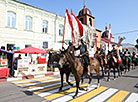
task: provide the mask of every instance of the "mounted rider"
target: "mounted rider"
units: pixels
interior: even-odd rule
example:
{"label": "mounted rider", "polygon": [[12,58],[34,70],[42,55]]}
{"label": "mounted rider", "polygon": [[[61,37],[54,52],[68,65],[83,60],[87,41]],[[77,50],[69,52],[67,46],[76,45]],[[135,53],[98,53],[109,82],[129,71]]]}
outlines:
{"label": "mounted rider", "polygon": [[89,54],[87,48],[87,46],[84,42],[82,38],[81,40],[81,44],[78,48],[80,49],[80,57],[82,60],[82,61],[84,68],[84,72],[87,72],[89,70],[87,68],[90,63],[89,58]]}
{"label": "mounted rider", "polygon": [[132,62],[132,57],[130,52],[127,48],[126,51],[124,53],[125,59],[127,56],[130,60],[130,65]]}
{"label": "mounted rider", "polygon": [[113,49],[112,48],[111,52],[113,56],[113,60],[114,58],[115,63],[117,63],[117,57],[118,59],[117,54],[117,48],[116,50],[115,45],[112,45]]}

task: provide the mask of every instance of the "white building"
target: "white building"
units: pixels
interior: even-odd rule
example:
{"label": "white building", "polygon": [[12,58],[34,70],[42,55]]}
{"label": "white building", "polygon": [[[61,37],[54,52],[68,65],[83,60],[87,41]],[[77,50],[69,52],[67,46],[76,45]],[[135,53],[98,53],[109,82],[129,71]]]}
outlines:
{"label": "white building", "polygon": [[[24,3],[14,0],[0,0],[0,42],[0,47],[5,47],[5,50],[9,49],[7,48],[12,48],[21,49],[29,46],[33,46],[39,48],[43,48],[43,43],[45,43],[47,47],[47,43],[48,44],[48,48],[54,48],[54,47],[58,41],[62,40],[63,36],[64,20],[64,17],[58,15],[44,10],[40,9]],[[65,36],[69,39],[71,39],[71,36]]]}

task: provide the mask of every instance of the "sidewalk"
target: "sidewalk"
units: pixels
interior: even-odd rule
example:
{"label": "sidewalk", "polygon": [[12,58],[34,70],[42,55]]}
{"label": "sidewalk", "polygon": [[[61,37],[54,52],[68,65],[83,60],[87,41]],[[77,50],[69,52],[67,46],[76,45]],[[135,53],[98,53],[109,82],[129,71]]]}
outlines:
{"label": "sidewalk", "polygon": [[58,72],[49,72],[45,74],[35,75],[31,75],[19,77],[14,78],[16,77],[9,78],[11,77],[5,78],[0,78],[0,82],[4,82],[13,81],[27,79],[36,78],[48,76],[54,75],[58,75],[60,73]]}

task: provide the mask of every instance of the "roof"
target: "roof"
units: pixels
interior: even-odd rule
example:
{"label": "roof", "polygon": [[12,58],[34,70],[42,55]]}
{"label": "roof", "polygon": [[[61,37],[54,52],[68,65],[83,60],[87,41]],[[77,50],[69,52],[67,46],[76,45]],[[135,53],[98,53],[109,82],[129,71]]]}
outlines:
{"label": "roof", "polygon": [[[57,14],[43,9],[33,6],[23,2],[16,0],[11,0],[13,1],[21,4],[35,8],[41,10],[51,13],[56,15]],[[58,15],[58,16],[64,17],[65,16]]]}
{"label": "roof", "polygon": [[[108,40],[107,40],[103,38],[101,38],[101,40],[107,43],[110,41]],[[111,41],[110,43],[113,44],[118,45],[118,43],[114,42]]]}
{"label": "roof", "polygon": [[87,14],[91,16],[92,16],[92,13],[91,12],[88,8],[84,8],[79,11],[79,15],[77,16],[81,16]]}
{"label": "roof", "polygon": [[18,51],[14,51],[14,53],[18,53],[31,54],[48,54],[48,52],[44,50],[33,47],[28,47],[23,49],[22,49]]}
{"label": "roof", "polygon": [[0,52],[4,52],[10,54],[15,54],[13,52],[5,51],[7,50],[0,49]]}

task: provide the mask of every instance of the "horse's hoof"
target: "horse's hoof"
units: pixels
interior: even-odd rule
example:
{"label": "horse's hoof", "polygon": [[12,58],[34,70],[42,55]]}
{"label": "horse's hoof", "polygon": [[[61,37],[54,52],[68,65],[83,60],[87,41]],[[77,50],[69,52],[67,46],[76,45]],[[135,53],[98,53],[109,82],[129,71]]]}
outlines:
{"label": "horse's hoof", "polygon": [[107,79],[107,81],[110,81],[110,79]]}
{"label": "horse's hoof", "polygon": [[76,97],[76,95],[74,95],[73,98],[74,100]]}
{"label": "horse's hoof", "polygon": [[115,80],[116,80],[116,78],[112,79]]}
{"label": "horse's hoof", "polygon": [[98,83],[97,86],[98,89],[100,87],[100,83]]}
{"label": "horse's hoof", "polygon": [[89,89],[88,88],[84,91],[88,91]]}
{"label": "horse's hoof", "polygon": [[71,87],[73,87],[73,84],[70,84]]}

